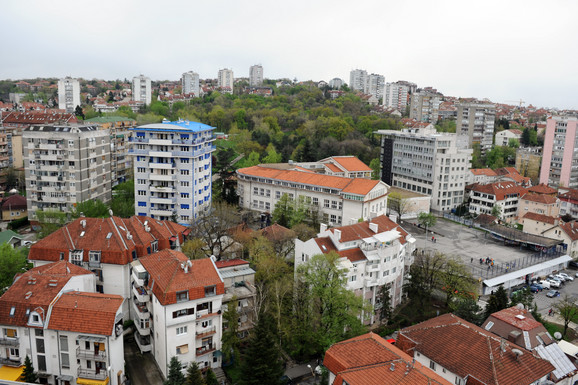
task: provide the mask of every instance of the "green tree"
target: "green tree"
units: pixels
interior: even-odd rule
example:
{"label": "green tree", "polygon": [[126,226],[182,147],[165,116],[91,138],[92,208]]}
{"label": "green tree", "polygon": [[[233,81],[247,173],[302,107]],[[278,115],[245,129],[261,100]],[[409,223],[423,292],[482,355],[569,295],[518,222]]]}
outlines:
{"label": "green tree", "polygon": [[205,381],[206,381],[206,385],[220,385],[216,376],[212,368],[209,368],[207,371]]}
{"label": "green tree", "polygon": [[491,215],[497,218],[501,218],[501,216],[502,210],[500,205],[496,204],[492,207],[491,214]]}
{"label": "green tree", "polygon": [[454,297],[467,298],[473,298],[474,296],[475,284],[469,268],[464,264],[462,260],[456,257],[446,256],[445,261],[444,268],[442,269],[440,278],[442,285],[442,289],[446,294],[446,305],[449,305]]}
{"label": "green tree", "polygon": [[473,298],[464,297],[466,298],[455,298],[450,304],[450,308],[453,314],[467,321],[477,325],[481,325],[484,321],[482,309]]}
{"label": "green tree", "polygon": [[273,143],[269,143],[267,147],[267,154],[268,155],[263,158],[263,163],[280,163],[282,159],[282,155],[276,152],[275,145],[274,147]]}
{"label": "green tree", "polygon": [[378,180],[380,179],[381,165],[379,158],[375,158],[373,159],[372,159],[369,165],[369,166],[372,170],[371,179],[374,180]]}
{"label": "green tree", "polygon": [[93,218],[102,218],[110,216],[109,212],[109,208],[101,201],[97,199],[80,202],[76,205],[72,213],[72,218],[78,218],[81,216]]}
{"label": "green tree", "polygon": [[267,313],[262,313],[259,317],[258,323],[253,330],[248,346],[243,357],[243,361],[241,367],[241,379],[240,383],[243,385],[280,384],[280,379],[283,374],[283,370],[279,346],[274,342],[277,340],[275,328],[271,318]]}
{"label": "green tree", "polygon": [[239,362],[239,350],[240,340],[238,336],[238,323],[239,315],[237,311],[237,305],[238,301],[236,295],[227,303],[227,309],[223,314],[223,322],[224,330],[222,334],[222,343],[223,361],[224,363],[234,362]]}
{"label": "green tree", "polygon": [[284,193],[277,202],[273,211],[273,220],[280,225],[285,227],[289,227],[291,223],[294,211],[294,203],[292,199],[290,199],[288,194]]}
{"label": "green tree", "polygon": [[484,318],[486,319],[492,314],[499,311],[507,308],[509,304],[508,294],[501,284],[496,291],[491,294],[487,304],[485,310]]}
{"label": "green tree", "polygon": [[110,203],[110,209],[113,211],[114,215],[123,218],[128,218],[135,215],[135,207],[134,180],[131,179],[119,184],[115,187],[113,191],[113,195],[112,199]]}
{"label": "green tree", "polygon": [[5,242],[5,243],[0,244],[0,295],[4,293],[12,284],[16,274],[21,273],[30,266],[27,262],[28,252],[28,248],[14,249],[9,243]]}
{"label": "green tree", "polygon": [[562,338],[564,338],[570,323],[578,316],[578,306],[576,306],[573,299],[567,295],[565,295],[564,298],[557,302],[554,307],[559,314],[562,318],[564,322],[564,327],[562,335]]}
{"label": "green tree", "polygon": [[379,310],[379,318],[381,322],[390,319],[392,314],[391,301],[391,296],[390,292],[391,288],[390,285],[382,285],[379,289],[378,295],[380,307]]}
{"label": "green tree", "polygon": [[510,138],[508,142],[508,147],[513,148],[519,148],[520,146],[520,142],[516,139],[514,138]]}
{"label": "green tree", "polygon": [[184,254],[190,259],[199,259],[206,258],[206,252],[205,250],[207,245],[202,239],[198,238],[194,238],[186,240],[182,245],[181,249]]}
{"label": "green tree", "polygon": [[189,365],[187,369],[186,377],[185,378],[184,385],[206,385],[206,383],[198,366],[197,362],[192,361]]}
{"label": "green tree", "polygon": [[82,109],[78,104],[75,109],[75,115],[83,120],[85,119],[85,116]]}
{"label": "green tree", "polygon": [[163,385],[183,385],[185,382],[185,377],[182,371],[182,365],[176,356],[172,356],[170,360],[168,373],[167,378]]}
{"label": "green tree", "polygon": [[48,210],[40,210],[36,211],[36,215],[40,226],[40,230],[38,233],[38,238],[41,239],[62,227],[66,223],[67,219],[67,213],[56,210],[46,209]]}
{"label": "green tree", "polygon": [[27,383],[36,383],[38,379],[37,373],[35,373],[33,365],[31,360],[29,356],[27,355],[26,354],[25,361],[25,366],[23,370],[22,377],[23,381]]}
{"label": "green tree", "polygon": [[407,296],[412,303],[422,308],[430,301],[434,290],[442,287],[441,275],[446,263],[445,257],[441,253],[437,253],[432,256],[425,256],[421,254],[417,254],[413,263],[410,267],[409,278],[404,286],[404,290]]}
{"label": "green tree", "polygon": [[421,212],[418,216],[418,221],[421,225],[423,227],[427,227],[429,228],[433,227],[437,223],[437,219],[433,214],[429,213]]}
{"label": "green tree", "polygon": [[531,292],[529,288],[525,288],[523,289],[518,291],[511,296],[511,299],[510,306],[514,306],[518,304],[522,304],[527,309],[532,309],[533,307],[534,296]]}
{"label": "green tree", "polygon": [[525,146],[529,146],[530,144],[530,128],[526,127],[523,131],[522,133],[521,140],[521,144],[523,144]]}

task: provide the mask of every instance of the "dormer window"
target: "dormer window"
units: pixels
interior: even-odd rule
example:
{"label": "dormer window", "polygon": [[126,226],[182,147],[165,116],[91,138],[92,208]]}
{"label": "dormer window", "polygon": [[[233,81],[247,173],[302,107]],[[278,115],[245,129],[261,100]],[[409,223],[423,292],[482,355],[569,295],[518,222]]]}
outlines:
{"label": "dormer window", "polygon": [[70,261],[70,262],[77,265],[82,266],[83,256],[83,250],[72,250],[74,251],[70,251],[70,257],[69,255]]}
{"label": "dormer window", "polygon": [[181,302],[188,301],[188,291],[179,291],[181,292],[177,292],[176,295],[177,302]]}
{"label": "dormer window", "polygon": [[101,259],[101,251],[89,251],[89,262],[95,262],[99,263]]}
{"label": "dormer window", "polygon": [[155,241],[151,243],[152,251],[154,253],[156,253],[158,250],[158,241]]}
{"label": "dormer window", "polygon": [[205,287],[204,292],[205,290],[205,297],[213,296],[216,295],[216,286],[212,285],[214,286],[209,286]]}

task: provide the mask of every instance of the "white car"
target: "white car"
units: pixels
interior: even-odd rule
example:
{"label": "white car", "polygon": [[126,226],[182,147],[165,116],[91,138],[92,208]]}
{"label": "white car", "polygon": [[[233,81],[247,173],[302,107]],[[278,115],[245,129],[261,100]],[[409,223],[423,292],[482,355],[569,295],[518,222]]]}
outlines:
{"label": "white car", "polygon": [[560,281],[552,279],[547,280],[547,281],[550,285],[550,287],[560,288],[561,284]]}
{"label": "white car", "polygon": [[565,280],[569,281],[573,281],[574,279],[573,277],[565,273],[560,273],[559,275],[563,276],[565,279]]}
{"label": "white car", "polygon": [[[547,281],[549,280],[542,280],[537,282],[545,289],[550,289],[551,286],[549,282]],[[578,273],[577,274],[578,276]]]}
{"label": "white car", "polygon": [[561,282],[563,282],[567,281],[566,277],[560,273],[554,276],[554,278],[558,278]]}

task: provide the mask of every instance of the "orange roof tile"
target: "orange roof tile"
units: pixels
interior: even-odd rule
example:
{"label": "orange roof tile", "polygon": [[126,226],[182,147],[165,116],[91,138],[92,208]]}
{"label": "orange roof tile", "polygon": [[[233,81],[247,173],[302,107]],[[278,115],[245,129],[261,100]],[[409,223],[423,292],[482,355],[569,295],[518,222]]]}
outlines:
{"label": "orange roof tile", "polygon": [[344,173],[344,171],[340,169],[340,168],[335,165],[331,163],[326,163],[325,166],[331,171],[335,173]]}
{"label": "orange roof tile", "polygon": [[504,200],[507,195],[517,195],[518,197],[524,195],[528,190],[518,185],[513,182],[496,182],[489,184],[476,184],[471,187],[471,190],[474,191],[491,195],[495,196],[497,201]]}
{"label": "orange roof tile", "polygon": [[496,172],[493,170],[488,168],[485,168],[481,169],[472,169],[470,170],[472,174],[477,175],[496,176],[497,176]]}
{"label": "orange roof tile", "polygon": [[355,156],[334,156],[330,158],[332,159],[346,170],[350,172],[361,171],[371,171],[373,170]]}
{"label": "orange roof tile", "polygon": [[578,203],[578,190],[576,189],[569,189],[567,192],[563,193],[561,193],[558,197],[562,200],[570,202],[573,201]]}
{"label": "orange roof tile", "polygon": [[528,190],[533,193],[542,194],[556,194],[557,190],[543,183],[530,187]]}
{"label": "orange roof tile", "polygon": [[576,221],[572,221],[567,223],[562,223],[559,225],[562,230],[574,241],[578,240],[578,224]]}
{"label": "orange roof tile", "polygon": [[215,261],[215,264],[218,269],[234,266],[249,265],[249,262],[242,259],[232,259],[230,260],[223,260]]}
{"label": "orange roof tile", "polygon": [[516,306],[507,308],[491,314],[494,317],[502,321],[503,321],[517,329],[522,330],[528,331],[537,328],[545,328],[542,324],[534,319],[531,314],[526,310],[517,308]]}
{"label": "orange roof tile", "polygon": [[124,299],[118,295],[95,293],[90,293],[74,291],[65,293],[57,300],[53,306],[47,329],[78,332],[92,334],[106,335],[111,336],[114,332],[116,314],[122,306]]}
{"label": "orange roof tile", "polygon": [[296,236],[295,232],[287,228],[276,223],[272,225],[259,230],[259,233],[269,240],[274,242],[277,241],[285,240],[289,238],[295,238]]}
{"label": "orange roof tile", "polygon": [[375,233],[369,228],[369,223],[374,223],[378,225],[378,229],[377,233],[380,233],[392,230],[396,230],[400,232],[401,237],[400,241],[403,245],[406,241],[405,238],[408,234],[403,228],[391,220],[386,215],[382,215],[367,221],[361,222],[350,225],[332,228],[328,230],[333,232],[337,229],[341,231],[341,235],[340,242],[344,243],[373,236]]}
{"label": "orange roof tile", "polygon": [[557,219],[556,218],[544,215],[531,212],[527,212],[529,213],[524,214],[523,218],[532,220],[544,223],[552,224],[553,225],[555,224]]}
{"label": "orange roof tile", "polygon": [[[194,260],[189,260],[183,253],[170,249],[166,249],[139,259],[149,274],[149,286],[161,304],[165,306],[176,303],[176,292],[187,291],[189,300],[199,299],[205,297],[204,288],[208,286],[216,286],[216,294],[224,294],[224,284],[219,275],[213,261],[209,258]],[[191,265],[186,274],[181,265],[187,263],[189,261]]]}
{"label": "orange roof tile", "polygon": [[539,203],[551,205],[549,204],[556,204],[558,200],[557,198],[551,195],[549,195],[534,193],[529,192],[529,193],[524,194],[521,198],[521,199]]}

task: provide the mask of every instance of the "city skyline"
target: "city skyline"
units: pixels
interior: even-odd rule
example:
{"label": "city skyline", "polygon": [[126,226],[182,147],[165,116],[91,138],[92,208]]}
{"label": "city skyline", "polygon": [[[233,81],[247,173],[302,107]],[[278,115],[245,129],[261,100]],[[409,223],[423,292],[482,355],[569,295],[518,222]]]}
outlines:
{"label": "city skyline", "polygon": [[[535,106],[578,110],[578,101],[571,90],[578,85],[572,64],[578,57],[578,40],[573,30],[572,16],[578,9],[578,4],[560,1],[546,6],[536,1],[486,2],[482,6],[449,0],[434,3],[419,1],[404,4],[364,1],[354,4],[343,1],[296,2],[280,4],[263,1],[200,4],[178,1],[163,4],[163,8],[150,1],[82,3],[60,0],[48,3],[38,2],[34,6],[16,1],[5,2],[0,19],[0,31],[11,38],[4,41],[4,52],[8,54],[0,67],[0,79],[12,79],[68,76],[89,79],[129,79],[142,73],[154,80],[178,80],[183,72],[196,71],[203,78],[216,78],[219,69],[231,68],[237,77],[248,77],[250,65],[262,64],[266,79],[296,78],[300,81],[329,81],[337,76],[348,83],[350,71],[357,68],[385,76],[385,81],[409,80],[421,87],[431,86],[448,96],[486,98],[494,102],[514,104],[521,99]],[[362,15],[379,15],[373,20]]]}

